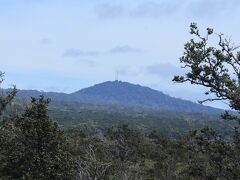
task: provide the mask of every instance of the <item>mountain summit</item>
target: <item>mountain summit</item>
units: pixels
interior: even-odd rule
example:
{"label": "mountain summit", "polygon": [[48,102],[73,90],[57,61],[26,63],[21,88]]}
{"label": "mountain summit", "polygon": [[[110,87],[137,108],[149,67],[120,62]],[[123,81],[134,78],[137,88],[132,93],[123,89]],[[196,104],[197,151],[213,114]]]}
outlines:
{"label": "mountain summit", "polygon": [[114,104],[131,106],[135,106],[155,108],[171,110],[175,111],[188,112],[196,112],[219,113],[221,110],[207,106],[204,106],[193,102],[172,97],[161,92],[144,86],[132,84],[127,82],[117,81],[108,81],[103,83],[97,84],[91,87],[80,90],[70,95],[74,95],[80,102],[82,97],[88,97],[88,103],[107,104]]}
{"label": "mountain summit", "polygon": [[109,105],[132,106],[151,108],[164,109],[173,111],[188,112],[195,112],[204,113],[219,114],[222,110],[206,106],[201,105],[193,102],[172,97],[161,92],[150,88],[125,82],[117,81],[107,81],[78,91],[70,94],[60,93],[56,93],[52,92],[50,93],[37,91],[21,90],[17,96],[22,97],[36,96],[42,94],[47,97],[49,97],[57,101],[77,102],[81,103]]}

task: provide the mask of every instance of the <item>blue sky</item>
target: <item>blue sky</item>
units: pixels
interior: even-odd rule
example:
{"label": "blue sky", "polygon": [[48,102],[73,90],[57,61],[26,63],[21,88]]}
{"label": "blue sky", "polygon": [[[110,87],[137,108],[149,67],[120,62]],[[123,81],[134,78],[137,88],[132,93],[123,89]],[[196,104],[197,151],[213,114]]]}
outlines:
{"label": "blue sky", "polygon": [[104,81],[113,80],[117,71],[120,80],[148,86],[174,96],[195,101],[204,97],[202,88],[185,85],[176,85],[171,82],[172,77],[176,74],[182,73],[179,63],[179,58],[183,52],[183,45],[192,37],[188,34],[190,22],[197,22],[203,31],[206,27],[213,27],[218,32],[223,32],[235,42],[240,44],[240,26],[239,22],[240,12],[240,0],[234,0],[160,0],[91,0],[87,1],[79,0],[0,0],[0,69],[6,73],[4,87],[8,87],[12,84],[16,84],[19,89],[37,89],[47,91],[72,92]]}

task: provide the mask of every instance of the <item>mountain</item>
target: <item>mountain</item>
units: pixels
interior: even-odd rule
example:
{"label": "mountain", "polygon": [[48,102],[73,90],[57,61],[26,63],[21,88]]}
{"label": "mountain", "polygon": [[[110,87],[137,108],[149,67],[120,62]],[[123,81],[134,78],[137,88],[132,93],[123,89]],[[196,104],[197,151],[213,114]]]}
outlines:
{"label": "mountain", "polygon": [[32,96],[36,97],[40,95],[43,95],[50,98],[55,101],[74,102],[82,103],[86,104],[105,105],[112,105],[129,106],[134,107],[134,106],[147,108],[162,109],[173,111],[184,112],[192,112],[203,113],[218,114],[223,112],[223,110],[201,105],[193,102],[172,97],[161,92],[150,88],[125,82],[117,81],[108,81],[103,83],[97,84],[91,87],[83,89],[73,93],[68,94],[62,93],[48,92],[44,92],[33,90],[19,90],[18,97],[24,98]]}

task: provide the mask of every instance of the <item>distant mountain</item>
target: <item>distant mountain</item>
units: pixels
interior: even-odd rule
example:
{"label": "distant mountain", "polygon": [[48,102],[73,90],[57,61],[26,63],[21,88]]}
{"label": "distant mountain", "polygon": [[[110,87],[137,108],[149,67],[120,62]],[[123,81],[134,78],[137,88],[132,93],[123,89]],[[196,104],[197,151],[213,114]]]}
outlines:
{"label": "distant mountain", "polygon": [[101,83],[88,88],[86,88],[70,94],[50,92],[44,92],[33,90],[19,90],[18,97],[26,98],[32,96],[36,97],[42,95],[51,98],[55,101],[75,102],[100,105],[111,105],[130,106],[134,106],[159,109],[164,109],[172,111],[185,112],[192,112],[203,113],[218,114],[223,112],[223,110],[201,105],[193,102],[172,97],[161,92],[156,90],[151,89],[151,88],[133,84],[127,82],[115,81],[109,81],[107,82]]}

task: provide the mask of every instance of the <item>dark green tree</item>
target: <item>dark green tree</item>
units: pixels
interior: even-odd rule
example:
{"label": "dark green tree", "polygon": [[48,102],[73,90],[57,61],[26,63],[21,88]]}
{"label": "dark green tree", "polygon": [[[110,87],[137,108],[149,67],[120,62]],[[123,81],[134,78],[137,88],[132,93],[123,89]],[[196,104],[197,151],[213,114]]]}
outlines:
{"label": "dark green tree", "polygon": [[[184,68],[188,71],[185,76],[175,76],[173,81],[181,83],[186,82],[190,82],[191,84],[203,86],[207,88],[205,94],[210,97],[204,100],[199,102],[202,103],[208,101],[226,100],[230,102],[229,106],[235,110],[240,111],[240,51],[238,51],[238,46],[234,46],[231,40],[225,38],[221,33],[219,34],[215,33],[213,29],[207,27],[207,32],[205,36],[201,35],[197,26],[195,22],[190,25],[190,33],[195,36],[195,37],[185,44],[184,50],[184,55],[180,59],[181,64],[182,62]],[[230,114],[226,114],[225,118],[235,118],[232,116],[227,116]]]}
{"label": "dark green tree", "polygon": [[58,127],[57,123],[53,122],[47,115],[47,106],[49,102],[49,99],[45,99],[42,95],[39,99],[32,98],[31,106],[26,108],[25,112],[9,122],[4,123],[0,128],[0,176],[4,179],[73,179],[74,173],[74,162],[70,154],[67,149],[67,140],[62,132]]}
{"label": "dark green tree", "polygon": [[[16,95],[17,91],[16,87],[14,85],[12,89],[12,90],[6,93],[4,92],[2,92],[2,95],[0,97],[0,114],[1,116],[3,112],[6,108],[8,104],[9,105],[12,101]],[[4,80],[4,72],[3,74],[0,70],[0,84],[2,84]]]}
{"label": "dark green tree", "polygon": [[[201,35],[196,23],[192,23],[190,26],[190,33],[195,36],[190,41],[186,43],[184,48],[185,50],[183,56],[179,59],[187,73],[183,76],[175,76],[173,81],[180,83],[189,82],[194,85],[199,85],[204,87],[208,90],[204,93],[209,97],[199,102],[202,103],[209,101],[216,101],[223,100],[229,102],[229,106],[234,110],[240,113],[240,52],[237,47],[232,43],[230,39],[225,38],[222,33],[215,33],[212,28],[207,28],[207,32],[205,36]],[[237,172],[240,172],[240,145],[239,147],[240,137],[239,126],[235,126],[234,142],[232,143],[224,141],[221,137],[216,135],[212,129],[208,128],[203,129],[194,133],[188,143],[189,150],[188,151],[190,156],[188,162],[187,175],[184,177],[191,177],[194,179],[238,179],[240,178]],[[222,115],[223,119],[228,120],[237,120],[240,124],[240,119],[237,115],[233,115],[228,112]]]}

